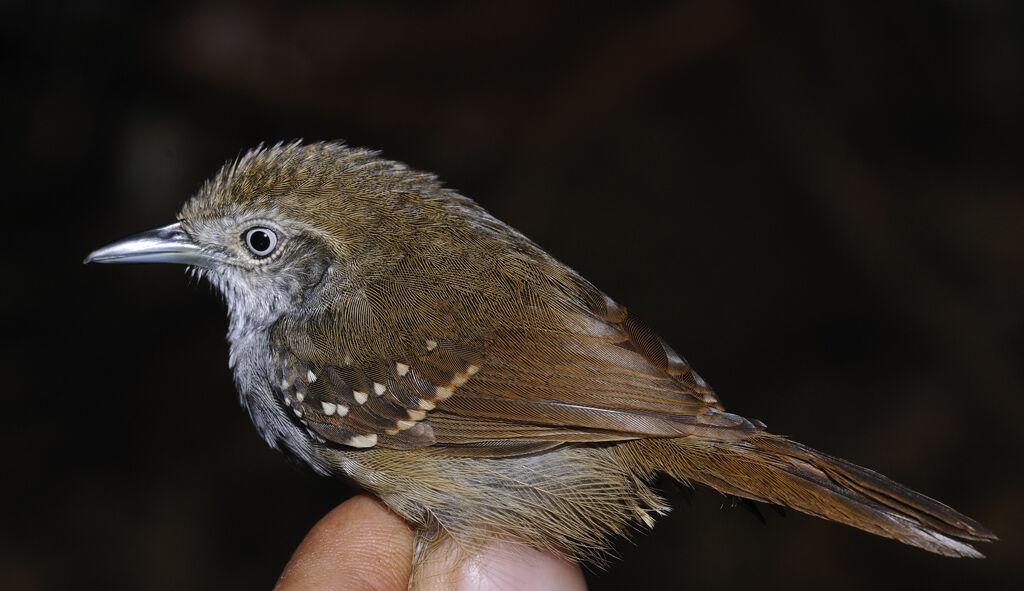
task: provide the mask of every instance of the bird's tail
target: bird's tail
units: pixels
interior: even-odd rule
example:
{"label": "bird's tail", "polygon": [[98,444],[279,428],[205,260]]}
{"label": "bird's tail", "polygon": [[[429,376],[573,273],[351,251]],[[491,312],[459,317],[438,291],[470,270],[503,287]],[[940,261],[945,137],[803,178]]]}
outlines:
{"label": "bird's tail", "polygon": [[[997,537],[982,525],[939,502],[914,491],[875,472],[775,435],[759,432],[742,441],[718,442],[690,438],[644,441],[642,446],[675,446],[676,450],[666,449],[657,454],[639,447],[633,452],[647,459],[633,458],[650,472],[664,472],[681,481],[701,483],[731,495],[784,506],[890,538],[945,556],[978,558],[984,556],[965,541],[995,541]],[[673,458],[668,465],[650,466],[650,458]]]}

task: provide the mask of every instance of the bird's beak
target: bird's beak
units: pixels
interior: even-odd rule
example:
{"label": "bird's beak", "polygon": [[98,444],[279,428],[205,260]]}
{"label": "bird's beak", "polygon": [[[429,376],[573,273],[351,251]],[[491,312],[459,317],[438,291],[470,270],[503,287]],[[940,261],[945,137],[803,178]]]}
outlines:
{"label": "bird's beak", "polygon": [[205,267],[209,267],[213,262],[203,251],[183,230],[180,222],[149,230],[110,244],[91,253],[82,262],[86,264],[91,262],[104,263],[173,263]]}

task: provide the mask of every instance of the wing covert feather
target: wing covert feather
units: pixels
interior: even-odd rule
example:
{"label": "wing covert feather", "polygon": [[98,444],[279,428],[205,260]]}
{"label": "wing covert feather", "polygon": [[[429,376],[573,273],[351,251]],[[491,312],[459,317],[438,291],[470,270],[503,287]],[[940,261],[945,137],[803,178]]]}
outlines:
{"label": "wing covert feather", "polygon": [[[564,266],[562,276],[540,277],[524,255],[488,269],[495,276],[486,294],[469,292],[457,281],[440,287],[421,280],[432,263],[411,257],[397,263],[399,271],[382,275],[317,318],[277,325],[270,340],[278,362],[271,369],[281,384],[280,399],[312,433],[326,441],[359,447],[429,448],[438,452],[504,455],[534,451],[560,443],[701,435],[724,439],[744,438],[757,428],[743,418],[725,412],[711,388],[657,334],[593,286]],[[391,339],[373,342],[355,322],[364,322]],[[416,294],[411,293],[401,268],[417,273]],[[417,308],[427,302],[446,302],[445,309]],[[472,325],[458,322],[463,316],[480,320]],[[337,343],[323,337],[331,334],[343,336]],[[435,290],[434,297],[419,290]]]}

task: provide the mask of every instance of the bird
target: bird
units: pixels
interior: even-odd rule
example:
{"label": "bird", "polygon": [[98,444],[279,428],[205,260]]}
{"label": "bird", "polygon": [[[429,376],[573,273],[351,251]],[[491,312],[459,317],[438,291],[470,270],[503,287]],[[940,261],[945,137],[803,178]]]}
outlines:
{"label": "bird", "polygon": [[290,142],[258,147],[224,164],[184,205],[174,223],[120,240],[89,254],[84,263],[182,263],[220,292],[227,304],[230,365],[241,402],[264,441],[317,472],[350,480],[376,496],[416,530],[414,564],[420,564],[448,540],[469,555],[498,540],[514,540],[574,561],[601,562],[615,540],[650,526],[670,508],[655,482],[662,475],[689,486],[704,485],[732,497],[786,507],[950,557],[982,557],[970,543],[998,540],[991,530],[947,506],[875,472],[768,431],[765,423],[727,411],[710,385],[653,330],[579,274],[435,176],[343,142]]}

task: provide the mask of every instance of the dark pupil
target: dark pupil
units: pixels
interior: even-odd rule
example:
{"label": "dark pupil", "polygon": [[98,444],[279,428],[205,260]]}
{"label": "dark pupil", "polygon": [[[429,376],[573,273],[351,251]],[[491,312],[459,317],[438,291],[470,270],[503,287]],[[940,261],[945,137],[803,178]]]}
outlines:
{"label": "dark pupil", "polygon": [[271,245],[271,240],[266,231],[255,231],[250,234],[249,239],[250,245],[256,252],[261,253],[265,252]]}

